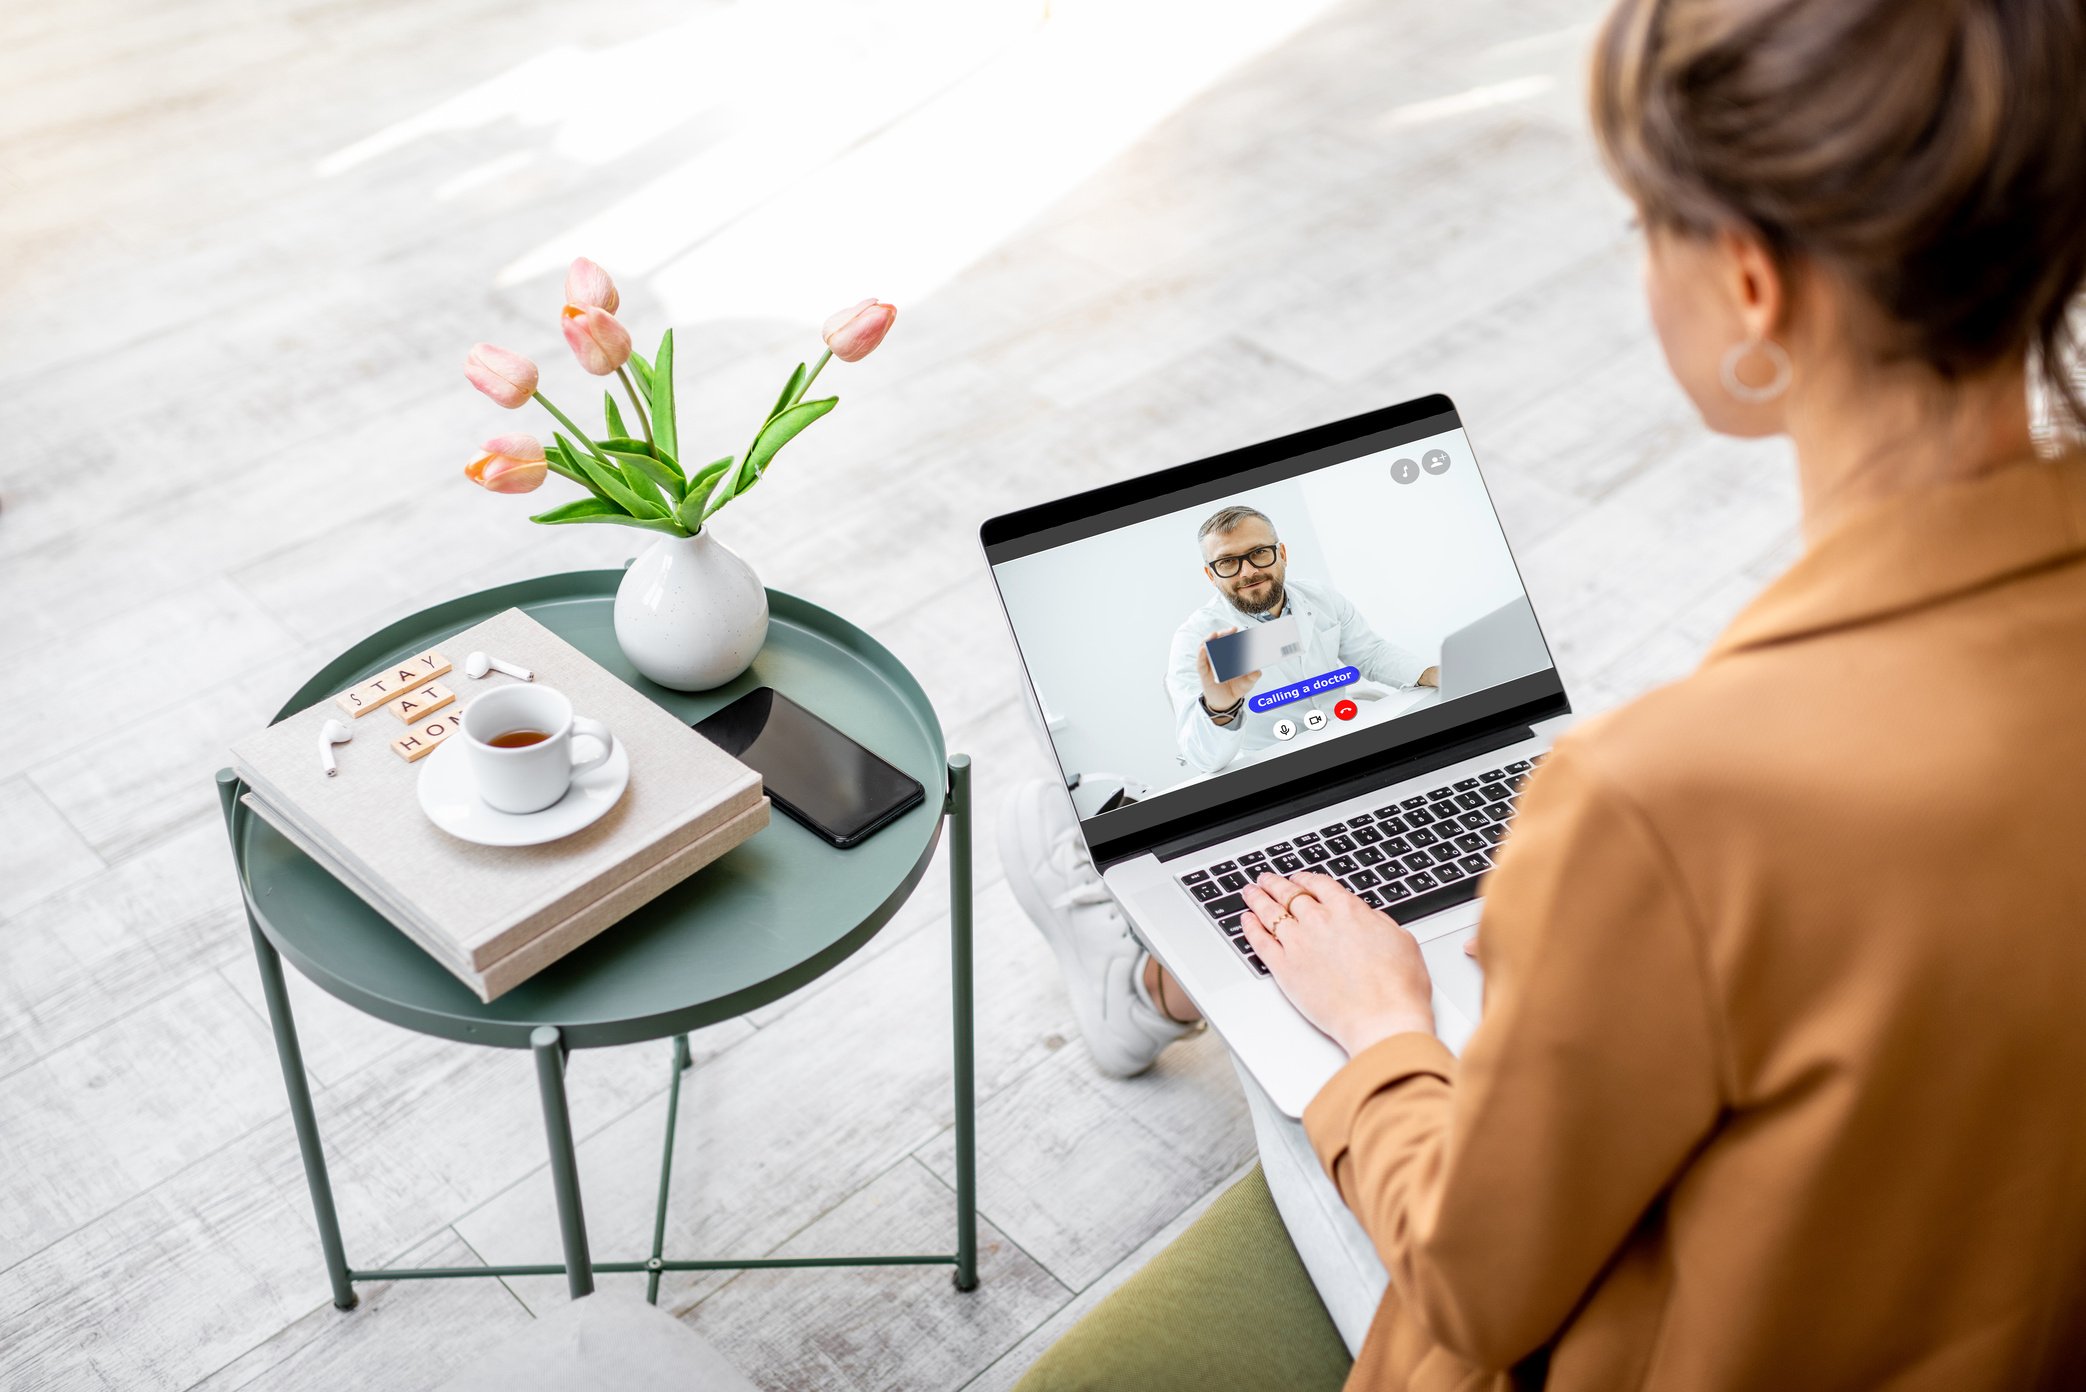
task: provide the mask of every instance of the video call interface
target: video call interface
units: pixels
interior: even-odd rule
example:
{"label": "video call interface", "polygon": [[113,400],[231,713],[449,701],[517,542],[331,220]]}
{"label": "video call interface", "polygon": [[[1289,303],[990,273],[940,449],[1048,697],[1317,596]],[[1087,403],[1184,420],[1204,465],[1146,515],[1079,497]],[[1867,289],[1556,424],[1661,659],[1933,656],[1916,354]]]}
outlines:
{"label": "video call interface", "polygon": [[1553,665],[1463,432],[1454,429],[1245,489],[1221,491],[1188,506],[993,565],[1054,751],[1082,821],[1315,748]]}

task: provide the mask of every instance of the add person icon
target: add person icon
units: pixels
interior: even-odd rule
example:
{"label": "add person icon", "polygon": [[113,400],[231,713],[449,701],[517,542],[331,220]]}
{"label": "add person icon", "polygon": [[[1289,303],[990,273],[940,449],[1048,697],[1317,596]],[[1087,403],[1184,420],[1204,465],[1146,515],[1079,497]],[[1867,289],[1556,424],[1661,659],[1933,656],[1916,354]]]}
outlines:
{"label": "add person icon", "polygon": [[1451,457],[1445,450],[1435,449],[1426,452],[1422,457],[1421,466],[1428,474],[1437,475],[1447,472],[1451,465]]}
{"label": "add person icon", "polygon": [[1420,471],[1419,465],[1409,458],[1400,458],[1393,463],[1390,470],[1392,478],[1401,484],[1410,484],[1416,480]]}
{"label": "add person icon", "polygon": [[1303,718],[1304,727],[1310,731],[1317,731],[1325,727],[1328,722],[1328,718],[1325,711],[1314,709],[1305,714]]}
{"label": "add person icon", "polygon": [[1287,718],[1277,720],[1272,728],[1272,732],[1277,740],[1286,741],[1291,739],[1297,734],[1297,727],[1295,723]]}

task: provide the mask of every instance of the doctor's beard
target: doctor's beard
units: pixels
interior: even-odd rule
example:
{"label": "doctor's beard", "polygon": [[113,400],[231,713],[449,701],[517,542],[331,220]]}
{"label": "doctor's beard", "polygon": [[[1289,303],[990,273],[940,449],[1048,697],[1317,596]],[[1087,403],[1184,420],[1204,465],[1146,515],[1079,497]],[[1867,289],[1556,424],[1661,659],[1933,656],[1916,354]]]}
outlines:
{"label": "doctor's beard", "polygon": [[1242,613],[1253,615],[1280,613],[1286,601],[1286,590],[1282,581],[1270,577],[1264,591],[1242,594],[1235,588],[1229,597],[1232,605]]}

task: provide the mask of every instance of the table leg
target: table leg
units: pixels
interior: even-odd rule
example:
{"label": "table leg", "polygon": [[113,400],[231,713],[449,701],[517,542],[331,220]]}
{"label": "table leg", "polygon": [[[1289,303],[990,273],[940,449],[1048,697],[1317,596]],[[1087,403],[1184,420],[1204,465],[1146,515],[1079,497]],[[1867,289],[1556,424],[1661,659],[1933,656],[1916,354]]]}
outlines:
{"label": "table leg", "polygon": [[677,1129],[681,1074],[693,1065],[688,1036],[683,1034],[675,1036],[670,1088],[652,1245],[649,1262],[646,1301],[656,1306],[662,1273],[666,1218]]}
{"label": "table leg", "polygon": [[[353,1309],[359,1300],[353,1289],[314,1110],[279,953],[261,932],[248,906],[247,917],[269,1017],[285,1085],[335,1306],[343,1310]],[[240,785],[229,769],[218,772],[217,783],[229,835]]]}
{"label": "table leg", "polygon": [[958,1231],[954,1283],[960,1291],[977,1288],[977,1235],[973,985],[973,934],[971,766],[968,755],[956,754],[949,759],[949,853],[954,1053],[954,1139]]}
{"label": "table leg", "polygon": [[595,1287],[579,1187],[574,1143],[564,1082],[565,1056],[560,1033],[554,1026],[536,1027],[531,1036],[546,1130],[570,1296],[575,1299],[591,1294]]}

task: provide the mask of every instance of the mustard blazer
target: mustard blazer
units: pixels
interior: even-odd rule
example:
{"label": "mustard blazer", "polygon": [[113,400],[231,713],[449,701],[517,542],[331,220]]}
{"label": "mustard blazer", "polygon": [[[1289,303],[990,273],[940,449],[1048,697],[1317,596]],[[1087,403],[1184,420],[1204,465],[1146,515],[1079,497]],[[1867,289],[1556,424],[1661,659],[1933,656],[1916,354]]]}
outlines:
{"label": "mustard blazer", "polygon": [[1487,889],[1478,941],[1486,982],[1485,1016],[1459,1063],[1431,1036],[1403,1034],[1357,1054],[1309,1106],[1304,1122],[1321,1160],[1380,1251],[1392,1282],[1348,1387],[1418,1391],[1540,1382],[1559,1392],[2086,1387],[2086,455],[2077,453],[1886,501],[1837,525],[1739,615],[1693,675],[1568,731],[1536,773]]}

